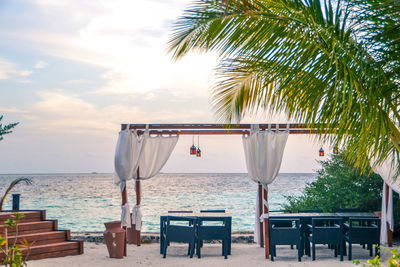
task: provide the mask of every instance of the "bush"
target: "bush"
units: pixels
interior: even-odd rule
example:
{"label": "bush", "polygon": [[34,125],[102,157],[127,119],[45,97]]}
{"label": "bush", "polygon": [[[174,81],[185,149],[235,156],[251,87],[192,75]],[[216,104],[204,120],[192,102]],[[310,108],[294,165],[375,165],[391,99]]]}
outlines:
{"label": "bush", "polygon": [[330,212],[336,208],[359,208],[364,211],[376,211],[381,210],[381,202],[383,181],[379,175],[374,173],[368,174],[368,169],[366,174],[362,174],[345,160],[343,155],[332,155],[332,158],[325,161],[320,161],[322,168],[317,171],[317,179],[313,182],[307,184],[302,195],[298,196],[284,196],[289,203],[283,206],[286,211],[295,212],[299,210],[316,209],[321,209],[325,212]]}

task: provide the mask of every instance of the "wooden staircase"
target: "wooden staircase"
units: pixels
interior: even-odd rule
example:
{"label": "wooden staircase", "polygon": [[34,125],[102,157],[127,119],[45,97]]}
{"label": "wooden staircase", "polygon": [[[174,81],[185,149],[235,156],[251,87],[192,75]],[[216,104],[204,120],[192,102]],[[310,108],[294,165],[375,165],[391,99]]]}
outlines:
{"label": "wooden staircase", "polygon": [[[83,254],[83,241],[70,240],[70,230],[58,230],[58,220],[46,220],[46,213],[43,209],[37,211],[17,211],[24,214],[24,218],[20,219],[18,226],[18,232],[17,243],[22,243],[25,239],[30,245],[29,252],[27,260],[33,260]],[[4,221],[10,218],[12,218],[13,212],[5,211],[0,213],[0,233],[4,238]],[[14,244],[15,238],[15,229],[8,228],[9,245]],[[6,256],[0,252],[0,259]],[[28,251],[24,250],[22,255],[26,255]]]}

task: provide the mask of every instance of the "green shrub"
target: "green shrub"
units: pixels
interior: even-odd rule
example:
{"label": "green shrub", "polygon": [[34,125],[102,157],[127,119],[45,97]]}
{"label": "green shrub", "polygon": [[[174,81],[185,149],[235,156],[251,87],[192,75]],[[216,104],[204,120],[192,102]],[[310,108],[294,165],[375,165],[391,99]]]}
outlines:
{"label": "green shrub", "polygon": [[317,179],[313,182],[307,184],[303,193],[299,196],[284,196],[289,203],[283,206],[286,211],[295,212],[299,210],[316,209],[321,209],[325,212],[330,212],[336,208],[359,208],[365,211],[376,211],[381,210],[381,202],[383,181],[379,175],[374,173],[368,174],[368,172],[362,174],[345,160],[342,154],[332,155],[332,158],[324,161],[320,161],[322,168],[317,171]]}

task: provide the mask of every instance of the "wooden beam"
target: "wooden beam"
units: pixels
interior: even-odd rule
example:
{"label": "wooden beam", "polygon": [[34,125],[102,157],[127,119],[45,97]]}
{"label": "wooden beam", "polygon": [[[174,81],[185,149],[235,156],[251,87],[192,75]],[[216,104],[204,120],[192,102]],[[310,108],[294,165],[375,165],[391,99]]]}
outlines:
{"label": "wooden beam", "polygon": [[[393,233],[388,222],[386,222],[387,224],[387,232],[388,246],[391,247],[393,246]],[[391,188],[387,185],[389,184],[385,184],[386,194],[386,209],[387,209],[389,202],[389,190],[391,190]]]}
{"label": "wooden beam", "polygon": [[[245,135],[249,135],[251,131],[247,130],[150,130],[150,134],[152,135],[156,135],[160,134],[165,135]],[[317,130],[296,130],[292,129],[291,131],[289,128],[289,134],[312,134],[323,133]],[[137,130],[137,135],[142,135],[144,132],[144,130]]]}
{"label": "wooden beam", "polygon": [[[264,218],[264,234],[265,240],[264,238],[265,258],[268,259],[269,259],[270,252],[269,249],[269,218],[267,217],[268,218]],[[263,197],[266,202],[268,202],[268,192],[264,187],[263,192],[264,192]],[[263,203],[264,213],[268,215],[269,213],[269,211],[268,206]]]}
{"label": "wooden beam", "polygon": [[[250,130],[252,124],[192,124],[189,123],[185,124],[148,124],[148,128],[151,130],[154,129],[160,130],[161,129],[183,129],[181,130],[190,129],[245,129]],[[271,123],[269,124],[259,124],[260,129],[264,130],[269,128],[274,129],[278,128],[281,129],[286,129],[288,124],[290,129],[306,129],[317,128],[315,127],[311,127],[307,124],[291,123]],[[131,130],[146,129],[146,124],[129,124]],[[122,124],[125,130],[128,124]]]}
{"label": "wooden beam", "polygon": [[[258,193],[259,199],[258,197],[259,205],[259,211],[260,217],[262,213],[263,215],[263,188],[261,184],[262,183],[258,183]],[[258,217],[259,229],[260,229],[259,233],[259,237],[260,247],[264,247],[264,245],[263,222],[259,220],[259,218]]]}

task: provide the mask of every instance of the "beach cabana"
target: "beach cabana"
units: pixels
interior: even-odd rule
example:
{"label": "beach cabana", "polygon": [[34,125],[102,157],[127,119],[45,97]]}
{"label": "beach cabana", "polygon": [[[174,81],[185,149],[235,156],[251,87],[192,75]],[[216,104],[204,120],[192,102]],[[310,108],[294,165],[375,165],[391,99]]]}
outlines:
{"label": "beach cabana", "polygon": [[[140,245],[141,218],[140,205],[141,201],[140,192],[140,185],[141,181],[155,176],[165,164],[173,150],[180,135],[242,135],[244,149],[249,178],[258,183],[258,189],[256,215],[255,239],[259,241],[260,246],[265,247],[265,257],[269,259],[268,222],[268,184],[274,181],[279,171],[286,141],[289,134],[311,134],[318,131],[303,124],[239,124],[235,125],[213,124],[122,124],[115,155],[115,171],[114,182],[120,186],[122,196],[121,217],[122,225],[130,230],[134,237],[134,243]],[[135,180],[136,204],[132,210],[132,217],[127,198],[127,180]]]}
{"label": "beach cabana", "polygon": [[[140,235],[142,215],[140,211],[141,195],[140,184],[142,180],[149,179],[156,175],[166,163],[176,144],[180,135],[242,135],[243,144],[249,178],[258,183],[257,205],[255,219],[255,239],[265,250],[265,257],[269,259],[268,210],[268,184],[274,181],[279,171],[286,141],[289,134],[312,134],[317,133],[317,129],[304,124],[239,124],[235,125],[213,124],[122,124],[115,155],[115,171],[114,182],[120,186],[122,196],[121,217],[122,225],[127,228],[133,238],[132,243],[140,245]],[[391,231],[393,226],[392,216],[391,188],[397,188],[400,193],[400,184],[392,182],[393,172],[384,173],[391,169],[387,165],[375,170],[385,179],[384,196],[382,204],[382,225],[381,240],[391,239]],[[136,204],[132,210],[132,217],[127,198],[127,180],[134,180],[136,196]]]}

